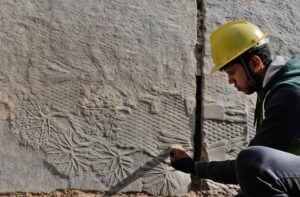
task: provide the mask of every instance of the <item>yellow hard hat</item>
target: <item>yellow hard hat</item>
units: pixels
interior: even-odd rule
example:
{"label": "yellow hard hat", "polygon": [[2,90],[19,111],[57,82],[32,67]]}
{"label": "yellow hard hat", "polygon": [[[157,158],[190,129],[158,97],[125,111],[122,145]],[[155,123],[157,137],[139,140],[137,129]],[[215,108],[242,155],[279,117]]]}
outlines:
{"label": "yellow hard hat", "polygon": [[234,21],[226,23],[221,26],[210,35],[211,56],[215,65],[215,66],[211,71],[212,74],[219,70],[223,67],[228,63],[236,58],[252,47],[259,43],[261,40],[267,36],[267,33],[262,32],[257,26],[251,23],[244,21],[238,20],[240,21]]}

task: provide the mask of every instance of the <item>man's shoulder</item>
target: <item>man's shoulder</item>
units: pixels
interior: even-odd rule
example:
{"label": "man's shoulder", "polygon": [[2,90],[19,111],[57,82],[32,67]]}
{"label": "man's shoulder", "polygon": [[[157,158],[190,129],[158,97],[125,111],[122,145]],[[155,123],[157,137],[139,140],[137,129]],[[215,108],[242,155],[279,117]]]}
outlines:
{"label": "man's shoulder", "polygon": [[269,96],[268,100],[272,100],[276,102],[282,103],[286,105],[290,104],[294,104],[297,103],[297,105],[300,105],[300,76],[298,82],[286,81],[279,83],[271,89],[268,98]]}
{"label": "man's shoulder", "polygon": [[300,55],[295,55],[288,60],[290,61],[287,61],[287,65],[300,66]]}

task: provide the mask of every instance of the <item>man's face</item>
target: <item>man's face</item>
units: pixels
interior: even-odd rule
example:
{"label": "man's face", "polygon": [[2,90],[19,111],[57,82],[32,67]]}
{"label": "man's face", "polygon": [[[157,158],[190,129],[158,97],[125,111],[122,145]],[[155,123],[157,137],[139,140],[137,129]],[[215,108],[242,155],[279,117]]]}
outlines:
{"label": "man's face", "polygon": [[238,91],[241,91],[248,95],[252,94],[256,89],[255,82],[256,84],[255,80],[253,80],[249,81],[245,72],[241,64],[237,63],[234,64],[229,66],[223,69],[227,73],[228,79],[228,83],[230,84],[234,84]]}

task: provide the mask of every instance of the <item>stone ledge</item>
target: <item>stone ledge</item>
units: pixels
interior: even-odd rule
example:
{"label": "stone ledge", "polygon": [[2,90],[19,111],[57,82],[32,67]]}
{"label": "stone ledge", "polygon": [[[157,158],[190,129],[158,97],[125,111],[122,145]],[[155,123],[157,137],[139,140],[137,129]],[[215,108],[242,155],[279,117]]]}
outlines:
{"label": "stone ledge", "polygon": [[[164,196],[152,195],[148,193],[140,192],[129,192],[117,194],[105,191],[82,190],[80,190],[73,189],[67,190],[63,189],[59,189],[49,193],[39,192],[20,192],[4,193],[0,193],[0,197],[105,197],[109,196],[114,197],[148,197],[153,196],[158,197],[162,197]],[[194,192],[192,191],[190,192],[185,194],[175,195],[173,196],[182,197],[224,197],[233,196],[237,194],[235,188],[230,188],[226,189],[222,188],[215,188],[213,189]]]}

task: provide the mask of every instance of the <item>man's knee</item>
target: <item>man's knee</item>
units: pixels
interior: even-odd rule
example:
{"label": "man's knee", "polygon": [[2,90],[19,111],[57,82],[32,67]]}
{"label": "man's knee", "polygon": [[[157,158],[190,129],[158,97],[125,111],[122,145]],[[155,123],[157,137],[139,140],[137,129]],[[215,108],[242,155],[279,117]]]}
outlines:
{"label": "man's knee", "polygon": [[265,147],[255,146],[251,147],[250,147],[240,152],[237,158],[237,175],[240,176],[256,176],[259,172],[260,174],[262,170],[266,164],[266,160]]}

